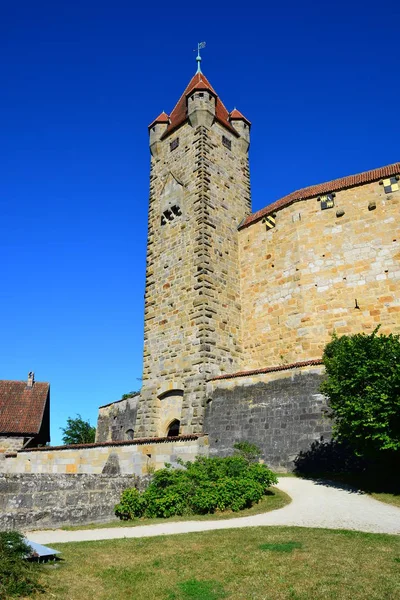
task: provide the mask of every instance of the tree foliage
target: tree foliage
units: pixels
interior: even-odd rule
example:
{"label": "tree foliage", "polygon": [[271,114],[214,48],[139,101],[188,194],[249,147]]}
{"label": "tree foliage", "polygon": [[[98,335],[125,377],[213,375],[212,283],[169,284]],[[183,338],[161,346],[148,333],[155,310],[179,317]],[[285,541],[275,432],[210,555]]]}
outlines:
{"label": "tree foliage", "polygon": [[180,462],[182,468],[174,468],[170,466],[155,472],[151,483],[142,494],[136,488],[125,490],[122,494],[120,503],[115,507],[115,515],[125,520],[141,517],[168,517],[176,515],[202,514],[228,510],[237,511],[250,507],[262,498],[269,486],[277,482],[276,476],[263,464],[251,463],[241,455],[223,458],[198,457],[194,462]]}
{"label": "tree foliage", "polygon": [[83,420],[80,414],[77,414],[76,418],[67,417],[67,426],[61,429],[63,433],[62,439],[64,444],[68,445],[71,444],[93,443],[95,440],[96,428],[89,423],[91,422]]}
{"label": "tree foliage", "polygon": [[334,420],[334,439],[349,443],[359,455],[373,456],[384,451],[400,452],[400,335],[377,335],[379,328],[369,335],[362,333],[349,336],[338,337],[334,335],[332,341],[326,346],[323,357],[327,376],[320,390],[327,396]]}

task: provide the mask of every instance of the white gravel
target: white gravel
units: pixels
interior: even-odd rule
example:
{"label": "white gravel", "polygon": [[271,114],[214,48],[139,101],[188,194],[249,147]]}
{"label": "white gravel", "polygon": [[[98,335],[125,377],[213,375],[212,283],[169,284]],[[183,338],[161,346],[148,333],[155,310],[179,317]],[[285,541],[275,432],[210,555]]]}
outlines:
{"label": "white gravel", "polygon": [[400,534],[400,508],[382,503],[362,493],[291,477],[281,478],[277,487],[290,495],[293,501],[283,508],[264,514],[218,521],[195,521],[173,522],[144,526],[69,531],[57,530],[36,531],[25,533],[29,540],[43,544],[125,538],[135,538],[244,527],[285,525],[317,528],[346,529],[377,533]]}

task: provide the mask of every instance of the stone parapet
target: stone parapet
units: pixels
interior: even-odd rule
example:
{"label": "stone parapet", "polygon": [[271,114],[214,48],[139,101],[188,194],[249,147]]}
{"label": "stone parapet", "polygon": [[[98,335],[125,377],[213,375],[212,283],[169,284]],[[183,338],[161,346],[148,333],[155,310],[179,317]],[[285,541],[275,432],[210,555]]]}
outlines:
{"label": "stone parapet", "polygon": [[0,463],[0,472],[10,474],[21,474],[25,473],[34,474],[86,474],[131,475],[142,476],[164,467],[166,462],[176,466],[178,457],[185,461],[192,460],[198,455],[208,454],[208,441],[206,437],[193,435],[185,438],[148,438],[131,442],[121,442],[99,443],[85,445],[53,448],[47,447],[22,451],[4,458]]}

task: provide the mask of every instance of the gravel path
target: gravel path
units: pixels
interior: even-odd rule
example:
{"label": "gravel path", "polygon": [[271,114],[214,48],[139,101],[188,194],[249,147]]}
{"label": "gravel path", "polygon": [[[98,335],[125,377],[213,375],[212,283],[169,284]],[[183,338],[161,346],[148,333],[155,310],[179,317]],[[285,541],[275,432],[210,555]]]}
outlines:
{"label": "gravel path", "polygon": [[229,520],[172,522],[145,526],[68,531],[54,530],[30,532],[26,534],[29,540],[44,544],[124,538],[150,537],[164,535],[244,527],[281,525],[336,529],[348,529],[366,532],[400,534],[400,508],[382,503],[364,494],[307,480],[289,477],[281,478],[277,487],[290,495],[293,501],[283,508],[271,512],[247,517],[235,518]]}

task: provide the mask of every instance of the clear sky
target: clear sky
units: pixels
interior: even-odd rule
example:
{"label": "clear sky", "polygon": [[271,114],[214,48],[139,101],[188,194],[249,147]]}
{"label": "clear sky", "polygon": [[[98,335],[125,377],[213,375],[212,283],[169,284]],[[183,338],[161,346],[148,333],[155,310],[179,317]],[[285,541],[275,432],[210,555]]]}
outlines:
{"label": "clear sky", "polygon": [[148,196],[149,156],[147,126],[162,110],[170,112],[196,69],[194,48],[199,40],[208,42],[203,54],[203,71],[229,110],[237,107],[252,122],[250,158],[253,210],[259,209],[295,189],[399,161],[400,46],[399,41],[400,8],[398,0],[375,2],[280,2],[212,3],[208,2],[138,3],[131,1],[2,0],[0,11],[0,258],[1,262],[0,327],[0,379],[25,379],[29,370],[35,370],[37,380],[51,383],[52,443],[59,443],[67,417],[79,413],[95,425],[98,406],[119,399],[123,393],[140,388],[142,364],[143,305]]}

